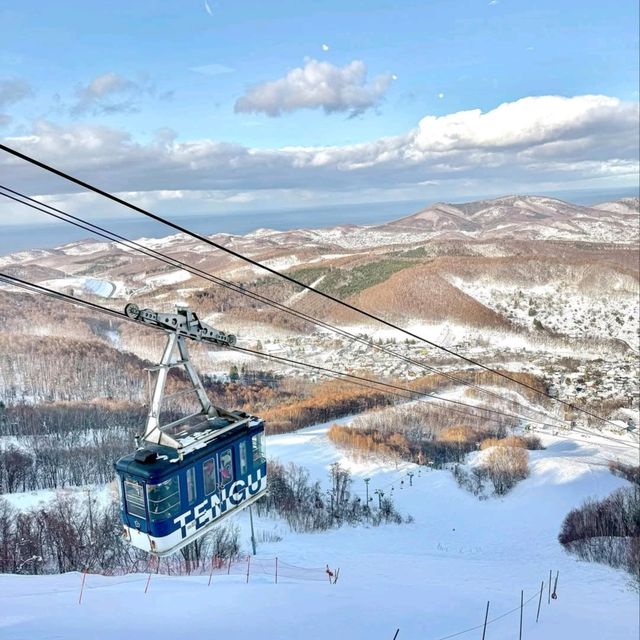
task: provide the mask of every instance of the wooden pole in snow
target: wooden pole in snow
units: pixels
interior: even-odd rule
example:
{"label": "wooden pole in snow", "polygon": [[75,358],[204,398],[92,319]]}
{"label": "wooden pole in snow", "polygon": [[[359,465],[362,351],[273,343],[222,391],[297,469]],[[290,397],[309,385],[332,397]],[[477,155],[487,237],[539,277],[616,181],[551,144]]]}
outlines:
{"label": "wooden pole in snow", "polygon": [[81,604],[85,582],[86,576],[86,570],[84,570],[82,575],[81,588],[78,604]]}
{"label": "wooden pole in snow", "polygon": [[487,602],[487,603],[484,622],[482,640],[485,640],[485,636],[487,624],[488,616],[490,601]]}
{"label": "wooden pole in snow", "polygon": [[249,581],[250,571],[250,567],[251,557],[249,554],[248,559],[247,566],[247,570],[246,583],[250,582]]}
{"label": "wooden pole in snow", "polygon": [[523,590],[521,590],[521,595],[520,616],[520,625],[519,636],[519,640],[522,640],[522,632],[523,612]]}
{"label": "wooden pole in snow", "polygon": [[275,582],[277,585],[278,579],[278,557],[276,557],[275,560]]}
{"label": "wooden pole in snow", "polygon": [[539,616],[541,603],[544,581],[542,581],[541,586],[540,592],[539,601],[536,618],[536,623],[538,623]]}
{"label": "wooden pole in snow", "polygon": [[251,534],[251,539],[253,555],[255,556],[256,554],[256,541],[255,539],[254,528],[252,511],[252,507],[250,504],[249,509],[250,522]]}
{"label": "wooden pole in snow", "polygon": [[550,604],[551,596],[551,588],[552,574],[552,570],[550,570],[549,575],[548,595],[548,604]]}

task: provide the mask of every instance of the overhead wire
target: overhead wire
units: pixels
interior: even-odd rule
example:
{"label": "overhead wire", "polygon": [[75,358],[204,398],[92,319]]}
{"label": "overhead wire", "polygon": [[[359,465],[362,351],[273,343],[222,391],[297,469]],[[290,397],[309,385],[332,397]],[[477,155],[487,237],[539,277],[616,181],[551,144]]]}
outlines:
{"label": "overhead wire", "polygon": [[[241,347],[235,345],[232,350],[246,353],[259,358],[275,360],[300,368],[316,370],[322,375],[335,378],[344,379],[353,384],[360,386],[366,386],[381,391],[381,387],[392,390],[384,392],[406,399],[426,402],[425,397],[430,398],[429,404],[436,402],[443,402],[463,406],[470,409],[475,413],[447,407],[447,411],[464,414],[472,417],[504,424],[504,420],[497,419],[477,412],[490,413],[517,420],[524,420],[556,429],[555,425],[522,417],[522,416],[442,397],[386,382],[372,379],[288,358]],[[106,313],[119,318],[130,321],[140,326],[140,322],[129,317],[123,313],[102,305],[48,288],[5,273],[0,273],[0,280],[33,292],[44,294],[54,298],[74,304],[87,307],[93,310]],[[591,434],[616,442],[624,446],[634,446],[630,443],[626,442],[600,434]],[[162,331],[164,329],[141,325],[149,328]],[[406,393],[412,394],[407,397]]]}
{"label": "overhead wire", "polygon": [[[504,420],[498,420],[482,414],[481,412],[493,414],[508,418],[519,420],[524,420],[549,427],[557,428],[553,424],[533,420],[514,414],[477,405],[471,404],[398,385],[324,367],[319,365],[302,362],[297,360],[242,347],[235,345],[231,350],[246,353],[259,358],[274,360],[293,366],[314,370],[329,377],[338,377],[358,385],[376,389],[380,391],[384,389],[386,393],[398,396],[406,400],[422,400],[426,397],[430,398],[430,403],[437,402],[459,405],[471,409],[474,413],[451,408],[446,410],[469,415],[477,419],[480,418],[504,423]],[[123,313],[102,305],[48,288],[5,273],[0,273],[0,280],[37,293],[41,293],[60,300],[87,307],[100,312],[104,312],[116,317],[133,322],[140,327],[141,323],[127,316]]]}
{"label": "overhead wire", "polygon": [[104,190],[63,171],[5,145],[0,142],[0,149],[9,154],[90,191],[106,198],[173,229],[187,235],[287,281],[312,292],[361,315],[427,344],[502,378],[529,389],[539,395],[544,396],[573,410],[585,414],[616,427],[614,422],[576,405],[556,397],[529,384],[515,378],[446,347],[438,344],[387,320],[338,298],[326,292],[321,291],[271,267],[240,253],[205,236],[116,196]]}
{"label": "overhead wire", "polygon": [[[0,184],[0,195],[62,221],[114,242],[175,267],[179,267],[197,276],[240,294],[261,302],[293,316],[331,331],[356,342],[361,343],[462,385],[486,394],[513,405],[543,416],[548,420],[563,423],[569,423],[561,418],[549,415],[546,411],[527,405],[512,398],[507,398],[491,390],[397,352],[384,346],[323,321],[246,288],[204,271],[181,260],[177,259],[95,224]],[[5,194],[2,190],[10,192]]]}
{"label": "overhead wire", "polygon": [[[301,368],[316,370],[322,375],[338,379],[344,379],[353,384],[394,395],[407,400],[418,400],[425,396],[433,397],[433,401],[452,403],[468,407],[477,412],[482,411],[519,419],[524,419],[519,416],[446,398],[441,397],[402,387],[385,382],[371,379],[295,360],[240,347],[234,345],[231,350],[248,353],[259,358],[277,360]],[[129,320],[140,327],[141,323],[127,316],[123,313],[98,304],[33,283],[21,279],[4,273],[0,273],[0,280],[36,293],[41,293],[60,300],[87,307],[100,312],[105,312],[120,319]],[[468,415],[475,418],[498,421],[494,418],[449,408],[447,410]],[[148,325],[142,325],[148,328],[164,331]],[[400,390],[411,394],[399,393]],[[386,388],[394,389],[388,392]],[[538,422],[550,426],[546,423]]]}

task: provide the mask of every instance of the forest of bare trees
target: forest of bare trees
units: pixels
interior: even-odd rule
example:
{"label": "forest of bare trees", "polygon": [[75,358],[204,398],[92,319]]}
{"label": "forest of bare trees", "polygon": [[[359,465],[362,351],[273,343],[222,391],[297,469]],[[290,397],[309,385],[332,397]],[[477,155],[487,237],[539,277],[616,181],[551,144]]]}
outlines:
{"label": "forest of bare trees", "polygon": [[355,419],[350,427],[332,426],[328,434],[331,440],[357,454],[368,455],[372,454],[389,459],[401,459],[438,468],[450,463],[463,461],[468,453],[477,449],[482,440],[491,437],[503,437],[511,424],[507,420],[487,421],[481,412],[464,414],[452,413],[445,407],[425,402],[395,407],[361,416]]}
{"label": "forest of bare trees", "polygon": [[374,525],[385,523],[401,524],[402,518],[396,510],[392,501],[388,498],[382,499],[378,507],[364,504],[360,497],[351,495],[351,477],[349,472],[337,463],[332,464],[330,468],[330,489],[323,490],[319,481],[311,482],[307,469],[291,463],[287,467],[271,460],[269,467],[269,493],[257,503],[259,515],[276,515],[285,519],[292,531],[301,532],[324,530],[345,524],[356,525],[364,522]]}
{"label": "forest of bare trees", "polygon": [[[509,422],[487,422],[482,415],[469,415],[461,417],[436,406],[420,403],[397,407],[358,417],[349,427],[333,425],[327,434],[333,442],[355,454],[366,458],[372,456],[390,460],[404,460],[440,469],[453,463],[452,471],[459,485],[480,497],[485,497],[485,490],[490,489],[497,495],[503,495],[528,475],[528,449],[542,449],[540,439],[536,436],[506,436]],[[487,449],[480,464],[468,470],[461,465],[470,452]]]}
{"label": "forest of bare trees", "polygon": [[[107,500],[99,500],[88,492],[77,492],[70,495],[59,494],[47,504],[24,511],[14,509],[5,499],[0,499],[0,573],[36,574],[86,570],[95,573],[131,573],[149,570],[149,556],[126,543],[122,537],[118,500],[113,496]],[[273,461],[269,461],[269,493],[255,504],[258,518],[280,517],[286,521],[292,531],[303,532],[325,530],[345,525],[399,523],[403,521],[390,499],[383,500],[379,507],[370,507],[351,494],[351,475],[337,464],[331,466],[329,489],[323,490],[319,482],[311,482],[307,470],[293,464],[285,467]],[[182,549],[181,553],[161,560],[159,569],[166,573],[196,572],[215,555],[218,559],[235,558],[241,550],[240,531],[236,524],[224,523]]]}
{"label": "forest of bare trees", "polygon": [[564,519],[558,538],[566,550],[584,560],[599,562],[615,567],[622,567],[634,576],[634,586],[640,588],[640,486],[636,485],[620,488],[602,500],[588,499],[579,507],[570,511]]}
{"label": "forest of bare trees", "polygon": [[[59,495],[43,506],[23,511],[12,508],[6,500],[0,499],[0,573],[36,574],[61,573],[72,571],[86,571],[94,573],[117,574],[149,571],[150,556],[128,544],[121,535],[121,525],[118,502],[114,500],[102,503],[88,495]],[[238,555],[240,550],[239,528],[235,525],[223,523],[196,541],[183,548],[179,554],[161,560],[160,569],[167,574],[196,571],[208,557],[232,558]]]}

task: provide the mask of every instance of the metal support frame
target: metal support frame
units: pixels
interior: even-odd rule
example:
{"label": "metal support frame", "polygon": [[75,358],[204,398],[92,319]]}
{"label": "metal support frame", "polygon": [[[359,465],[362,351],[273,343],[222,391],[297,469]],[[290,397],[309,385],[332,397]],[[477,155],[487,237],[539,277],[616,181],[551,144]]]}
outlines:
{"label": "metal support frame", "polygon": [[[178,449],[182,446],[175,438],[163,431],[163,427],[160,423],[160,415],[165,394],[164,392],[170,368],[182,367],[185,369],[191,384],[191,391],[196,394],[201,408],[199,412],[163,426],[168,429],[183,423],[194,417],[200,416],[206,420],[214,418],[220,415],[207,396],[201,381],[193,365],[190,360],[185,338],[177,333],[172,332],[167,335],[167,342],[162,357],[161,362],[150,370],[158,372],[152,396],[144,432],[140,440],[152,443],[165,445]],[[177,360],[172,359],[176,346],[181,357]]]}
{"label": "metal support frame", "polygon": [[[149,309],[139,309],[135,304],[130,304],[125,307],[125,314],[132,319],[154,326],[162,328],[167,332],[167,342],[160,363],[148,369],[149,372],[158,372],[151,398],[144,432],[137,441],[168,446],[177,450],[181,456],[189,448],[164,430],[174,428],[195,418],[200,418],[202,424],[221,416],[230,420],[232,424],[204,437],[199,439],[200,444],[210,440],[236,426],[250,420],[243,415],[226,411],[213,405],[208,397],[198,374],[190,359],[186,339],[193,339],[200,342],[209,342],[222,346],[233,346],[236,340],[235,336],[219,331],[200,321],[190,309],[178,306],[175,314],[157,313]],[[194,392],[200,405],[200,411],[165,425],[160,425],[160,415],[164,398]],[[165,397],[164,392],[168,377],[169,369],[183,367],[192,386]],[[173,359],[177,347],[178,357]]]}

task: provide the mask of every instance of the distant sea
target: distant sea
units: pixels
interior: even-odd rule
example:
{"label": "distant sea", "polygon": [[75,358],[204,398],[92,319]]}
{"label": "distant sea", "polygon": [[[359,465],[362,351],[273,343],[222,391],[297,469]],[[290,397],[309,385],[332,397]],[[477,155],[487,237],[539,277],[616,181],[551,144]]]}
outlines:
{"label": "distant sea", "polygon": [[[226,214],[165,216],[180,225],[202,234],[210,235],[218,233],[245,234],[260,228],[279,230],[331,227],[343,224],[365,225],[379,224],[412,214],[428,206],[433,201],[417,200],[342,205],[274,211],[236,212]],[[83,230],[61,222],[53,224],[2,225],[0,220],[0,255],[36,248],[52,248],[83,239],[100,239]],[[128,238],[152,237],[156,238],[174,234],[173,230],[141,216],[122,218],[103,218],[91,221]],[[638,195],[638,191],[630,188],[614,190],[590,190],[538,193],[534,194],[558,198],[577,204],[589,205]],[[467,196],[463,198],[443,197],[437,200],[454,203],[488,199],[499,196]]]}

